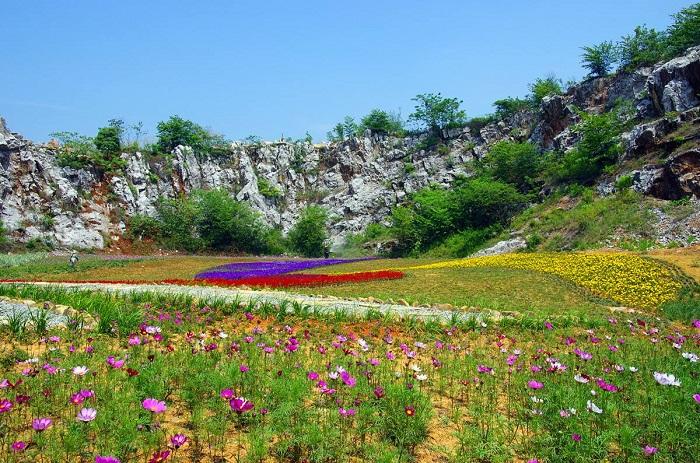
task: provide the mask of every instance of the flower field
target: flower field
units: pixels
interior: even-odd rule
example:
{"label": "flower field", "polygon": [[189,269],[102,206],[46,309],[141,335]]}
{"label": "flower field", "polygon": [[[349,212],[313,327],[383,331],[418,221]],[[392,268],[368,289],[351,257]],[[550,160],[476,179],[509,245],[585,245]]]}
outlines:
{"label": "flower field", "polygon": [[611,318],[591,327],[560,327],[548,321],[535,326],[475,321],[457,326],[393,321],[384,319],[344,320],[285,315],[281,308],[258,304],[221,307],[163,301],[140,306],[134,329],[103,334],[83,330],[78,323],[48,332],[3,332],[0,383],[0,461],[15,462],[304,462],[461,462],[482,461],[553,462],[628,461],[692,462],[700,452],[700,362],[700,320],[683,326],[650,319]]}
{"label": "flower field", "polygon": [[683,285],[670,268],[654,260],[631,254],[556,253],[524,253],[470,258],[437,263],[407,268],[412,270],[448,268],[498,267],[521,269],[552,274],[561,277],[589,290],[595,294],[631,307],[646,309],[653,309],[665,302],[675,299]]}

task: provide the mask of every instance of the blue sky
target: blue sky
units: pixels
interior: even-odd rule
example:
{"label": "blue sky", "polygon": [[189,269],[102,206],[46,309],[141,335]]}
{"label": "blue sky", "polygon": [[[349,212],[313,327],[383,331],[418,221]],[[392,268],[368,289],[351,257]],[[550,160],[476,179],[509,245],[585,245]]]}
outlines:
{"label": "blue sky", "polygon": [[670,22],[669,15],[694,2],[674,0],[603,0],[375,1],[175,1],[5,0],[2,9],[2,55],[0,59],[0,114],[6,118],[11,129],[37,141],[47,140],[50,132],[66,130],[92,135],[111,118],[120,117],[129,122],[142,121],[152,137],[157,123],[176,113],[236,140],[252,134],[271,140],[283,136],[302,137],[307,130],[318,140],[345,115],[361,116],[376,107],[408,115],[412,109],[411,98],[418,93],[437,92],[461,98],[469,117],[488,113],[495,98],[525,95],[532,80],[552,72],[565,80],[582,77],[579,47],[628,34],[638,24],[664,29]]}

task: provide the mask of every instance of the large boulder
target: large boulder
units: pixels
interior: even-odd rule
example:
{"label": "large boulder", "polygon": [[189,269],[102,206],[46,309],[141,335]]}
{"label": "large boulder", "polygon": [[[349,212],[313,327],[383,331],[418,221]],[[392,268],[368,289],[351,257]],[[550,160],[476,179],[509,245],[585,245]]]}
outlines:
{"label": "large boulder", "polygon": [[687,110],[700,104],[698,97],[700,93],[700,47],[695,47],[688,50],[684,55],[671,60],[656,68],[647,80],[647,91],[657,113],[661,115],[665,113],[674,111],[679,112]]}

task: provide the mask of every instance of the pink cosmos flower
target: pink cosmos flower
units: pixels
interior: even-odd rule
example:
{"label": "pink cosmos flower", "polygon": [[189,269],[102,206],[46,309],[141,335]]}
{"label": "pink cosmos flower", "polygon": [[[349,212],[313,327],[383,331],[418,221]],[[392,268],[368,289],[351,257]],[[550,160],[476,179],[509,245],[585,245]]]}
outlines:
{"label": "pink cosmos flower", "polygon": [[249,401],[243,397],[236,397],[229,402],[231,409],[235,412],[239,414],[252,410],[254,407],[253,403]]}
{"label": "pink cosmos flower", "polygon": [[177,449],[178,449],[186,443],[188,439],[185,435],[181,434],[174,434],[170,439],[172,445]]}
{"label": "pink cosmos flower", "polygon": [[580,442],[582,438],[583,437],[579,434],[576,433],[572,434],[572,440],[576,442]]}
{"label": "pink cosmos flower", "polygon": [[244,373],[249,371],[249,367],[245,364],[241,364],[239,368],[240,372]]}
{"label": "pink cosmos flower", "polygon": [[95,463],[121,463],[121,462],[118,458],[110,456],[96,456],[95,459]]}
{"label": "pink cosmos flower", "polygon": [[70,403],[74,405],[80,405],[84,402],[85,398],[79,393],[74,393],[76,394],[72,394],[69,400]]}
{"label": "pink cosmos flower", "polygon": [[383,398],[385,396],[385,392],[383,388],[379,386],[377,386],[373,391],[376,398],[379,399]]}
{"label": "pink cosmos flower", "polygon": [[220,397],[224,399],[229,400],[233,398],[234,396],[234,392],[232,389],[228,388],[224,389],[220,392]]}
{"label": "pink cosmos flower", "polygon": [[696,394],[695,394],[692,396],[696,403],[700,404],[700,393]]}
{"label": "pink cosmos flower", "polygon": [[58,370],[58,368],[47,363],[42,367],[48,374],[53,375],[57,374]]}
{"label": "pink cosmos flower", "polygon": [[483,365],[478,365],[477,370],[479,373],[486,374],[493,374],[493,368]]}
{"label": "pink cosmos flower", "polygon": [[164,450],[162,451],[158,451],[154,452],[153,456],[148,460],[148,463],[161,463],[167,460],[171,453],[171,451],[169,450]]}
{"label": "pink cosmos flower", "polygon": [[551,322],[547,321],[543,324],[545,325],[546,329],[551,330],[553,329],[553,326]]}
{"label": "pink cosmos flower", "polygon": [[106,361],[108,365],[115,369],[118,369],[124,366],[125,360],[122,359],[118,360],[113,356],[109,356]]}
{"label": "pink cosmos flower", "polygon": [[10,401],[6,399],[0,399],[0,413],[4,413],[8,412],[12,409],[13,405],[14,404]]}
{"label": "pink cosmos flower", "polygon": [[12,443],[11,447],[13,451],[17,453],[22,452],[28,447],[28,444],[24,441],[16,441]]}
{"label": "pink cosmos flower", "polygon": [[531,380],[527,383],[528,385],[528,387],[534,390],[538,390],[543,388],[544,384],[535,380]]}
{"label": "pink cosmos flower", "polygon": [[38,419],[34,419],[32,423],[32,427],[35,431],[40,432],[45,430],[52,426],[53,422],[51,418],[36,418]]}
{"label": "pink cosmos flower", "polygon": [[92,421],[96,418],[97,412],[95,409],[91,408],[84,408],[79,411],[77,415],[77,421],[88,422]]}
{"label": "pink cosmos flower", "polygon": [[356,414],[356,410],[352,408],[347,408],[349,409],[343,408],[342,407],[338,410],[340,415],[344,417],[350,417],[355,415]]}
{"label": "pink cosmos flower", "polygon": [[699,328],[700,330],[700,319],[696,319],[698,320],[693,320],[692,325],[695,328]]}
{"label": "pink cosmos flower", "polygon": [[157,414],[164,412],[167,408],[165,402],[152,398],[146,398],[142,403],[143,408]]}
{"label": "pink cosmos flower", "polygon": [[643,449],[644,454],[647,456],[652,456],[658,452],[658,448],[650,446],[651,445],[646,445]]}
{"label": "pink cosmos flower", "polygon": [[309,371],[307,375],[307,379],[313,381],[314,381],[318,380],[319,376],[319,375],[317,372],[313,371]]}
{"label": "pink cosmos flower", "polygon": [[340,373],[340,377],[344,384],[349,387],[351,388],[355,386],[356,384],[356,378],[350,375],[347,371],[344,371]]}
{"label": "pink cosmos flower", "polygon": [[128,344],[131,346],[136,346],[141,344],[141,339],[140,337],[136,335],[133,335],[128,338]]}

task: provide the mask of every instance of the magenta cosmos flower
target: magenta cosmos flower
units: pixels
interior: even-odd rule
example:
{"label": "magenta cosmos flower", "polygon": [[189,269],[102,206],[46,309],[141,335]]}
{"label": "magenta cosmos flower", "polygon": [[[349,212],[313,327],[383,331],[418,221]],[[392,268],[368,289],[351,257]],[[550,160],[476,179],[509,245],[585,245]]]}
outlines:
{"label": "magenta cosmos flower", "polygon": [[28,447],[28,444],[24,441],[16,441],[12,443],[11,447],[13,451],[17,453],[22,452]]}
{"label": "magenta cosmos flower", "polygon": [[45,430],[52,426],[53,422],[51,418],[38,418],[33,420],[32,425],[32,426],[34,430],[40,432]]}
{"label": "magenta cosmos flower", "polygon": [[646,445],[643,449],[644,454],[647,456],[652,456],[658,452],[658,448],[648,445]]}
{"label": "magenta cosmos flower", "polygon": [[350,417],[356,415],[356,410],[353,408],[347,408],[349,409],[343,408],[342,407],[338,410],[340,415],[344,417]]}
{"label": "magenta cosmos flower", "polygon": [[229,402],[231,409],[235,412],[239,414],[252,410],[254,407],[253,403],[242,397],[236,397]]}
{"label": "magenta cosmos flower", "polygon": [[77,416],[77,420],[84,422],[88,422],[92,421],[96,418],[97,412],[95,409],[91,408],[83,408],[78,412]]}
{"label": "magenta cosmos flower", "polygon": [[8,412],[12,409],[13,405],[14,404],[10,401],[6,399],[0,399],[0,413],[4,413]]}
{"label": "magenta cosmos flower", "polygon": [[111,456],[96,456],[95,459],[95,463],[121,463],[121,462],[118,458]]}
{"label": "magenta cosmos flower", "polygon": [[544,387],[543,383],[539,382],[535,380],[530,380],[528,383],[528,387],[534,390],[538,390],[543,388]]}
{"label": "magenta cosmos flower", "polygon": [[232,389],[228,388],[224,389],[220,392],[220,395],[223,399],[230,400],[234,397],[234,392]]}
{"label": "magenta cosmos flower", "polygon": [[692,396],[696,403],[700,404],[700,393],[696,394],[695,394]]}
{"label": "magenta cosmos flower", "polygon": [[146,398],[142,403],[143,408],[150,411],[154,413],[160,413],[165,412],[167,408],[165,402],[152,398]]}
{"label": "magenta cosmos flower", "polygon": [[177,449],[178,449],[186,443],[188,439],[184,434],[174,434],[170,439],[172,445]]}

